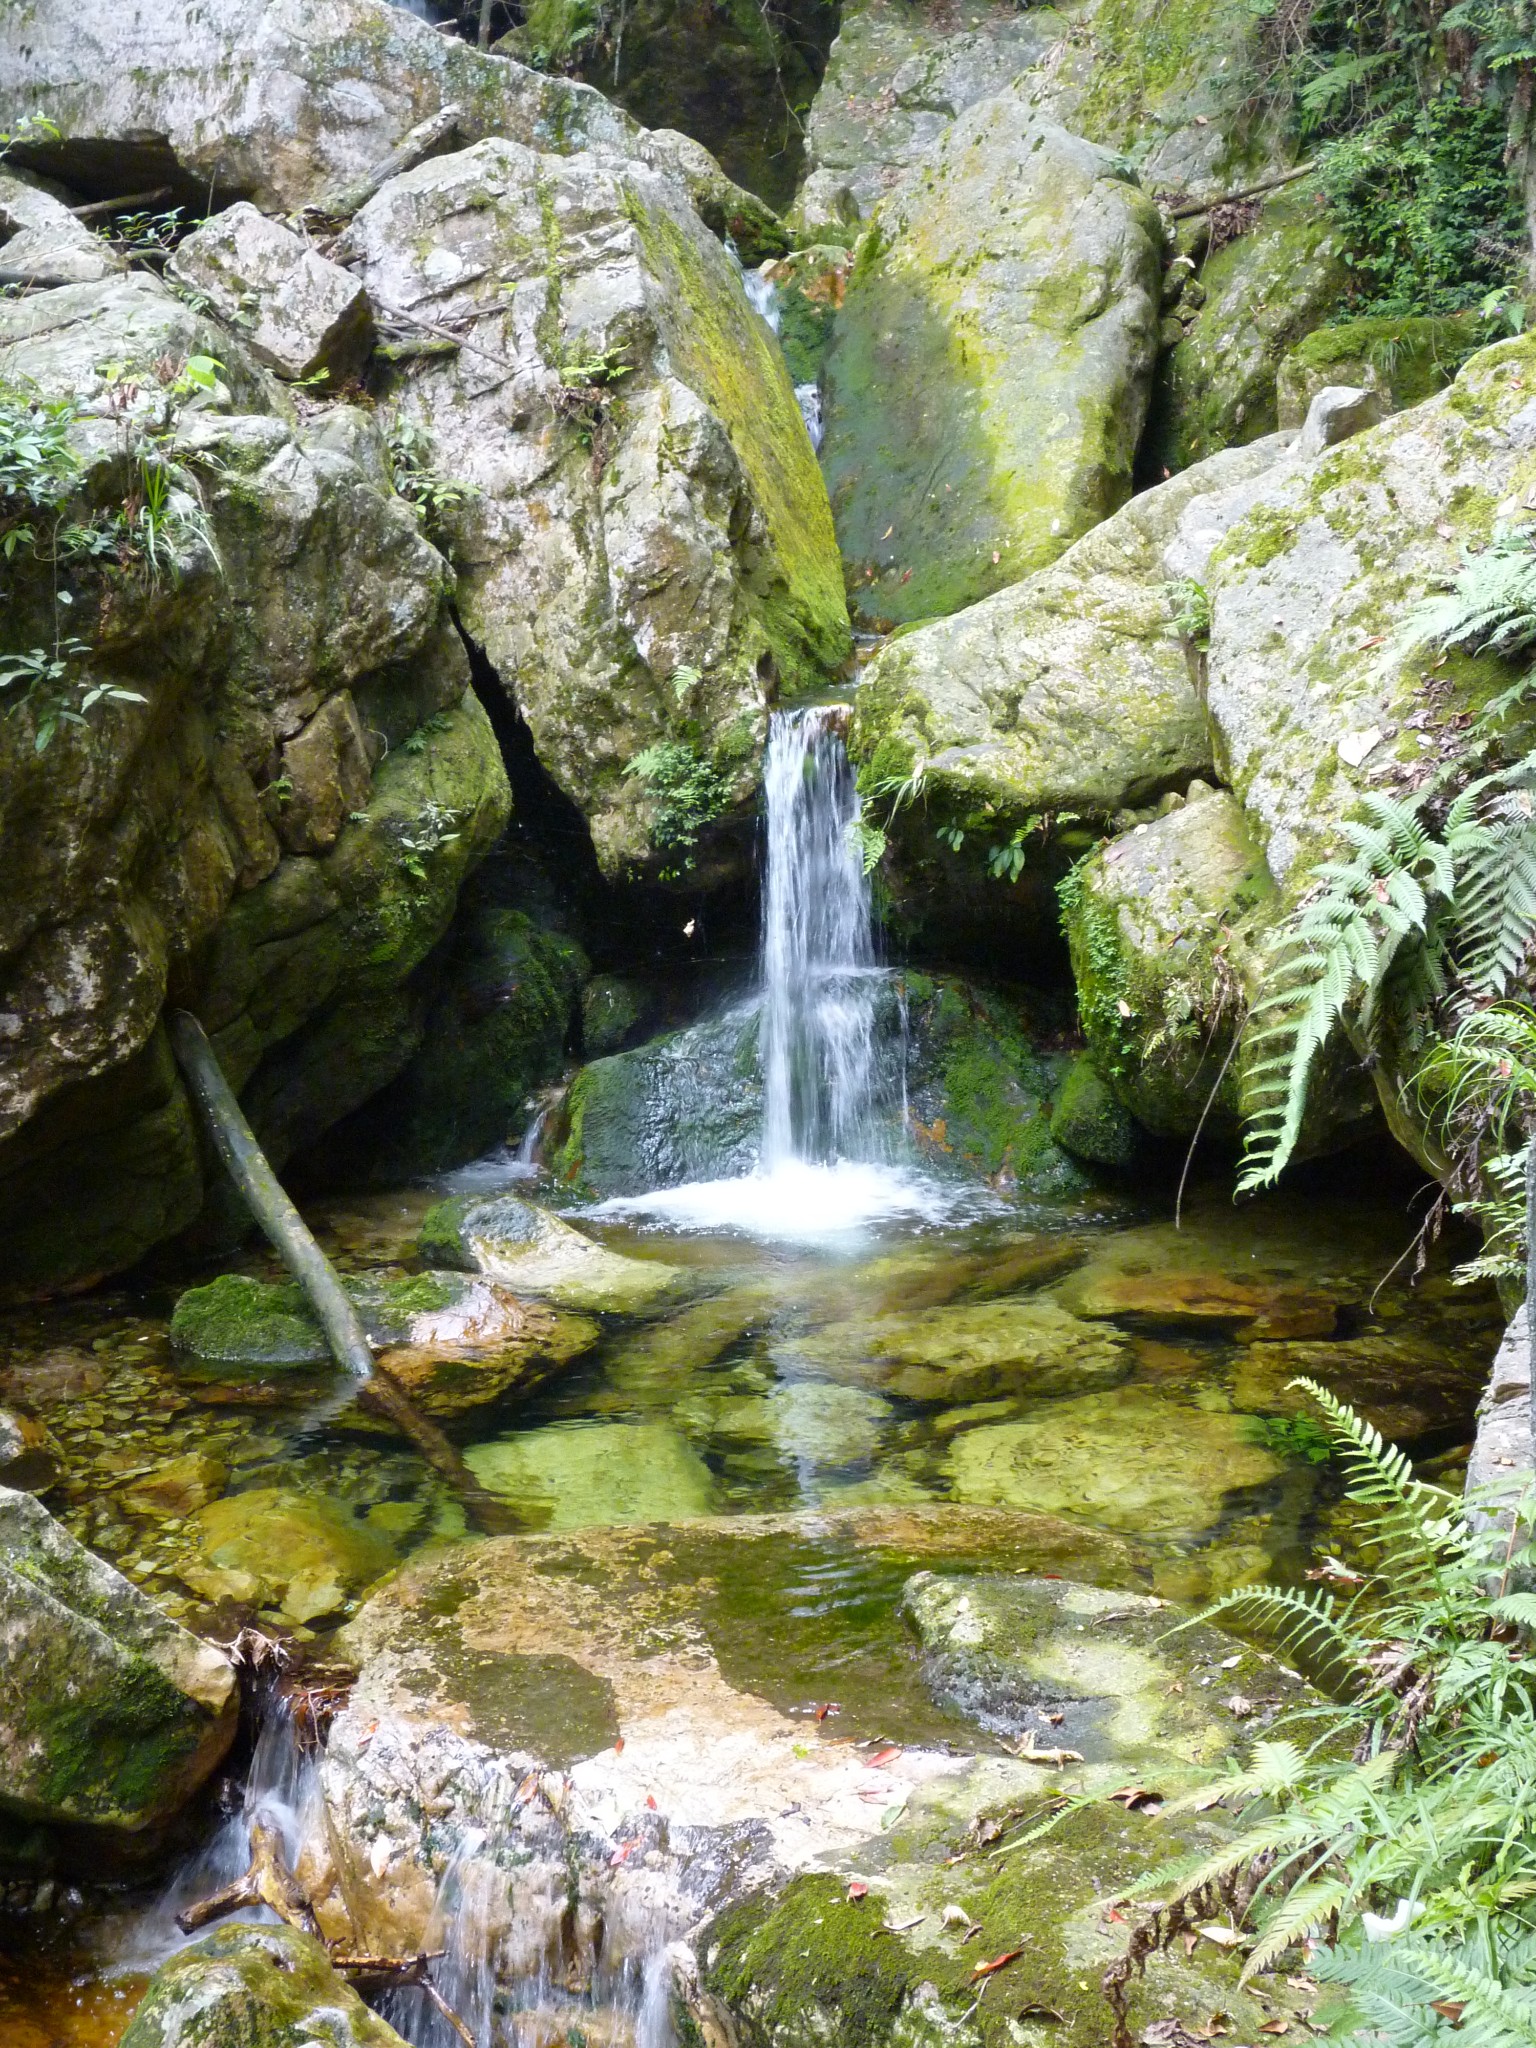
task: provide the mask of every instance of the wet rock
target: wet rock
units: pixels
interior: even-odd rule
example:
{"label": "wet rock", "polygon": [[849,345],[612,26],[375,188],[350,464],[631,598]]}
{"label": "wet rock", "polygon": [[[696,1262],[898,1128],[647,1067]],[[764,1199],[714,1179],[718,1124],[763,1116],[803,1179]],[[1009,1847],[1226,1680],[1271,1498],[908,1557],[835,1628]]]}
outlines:
{"label": "wet rock", "polygon": [[1014,90],[973,106],[946,131],[921,179],[896,189],[872,225],[850,280],[825,373],[826,427],[822,458],[850,589],[870,620],[899,621],[948,615],[1049,563],[1126,499],[1155,353],[1161,227],[1154,207],[1110,154],[1034,116]]}
{"label": "wet rock", "polygon": [[608,1250],[548,1211],[509,1195],[493,1198],[457,1197],[436,1206],[424,1220],[418,1244],[422,1256],[474,1269],[521,1293],[550,1300],[564,1307],[631,1314],[678,1290],[680,1270],[657,1261],[634,1259]]}
{"label": "wet rock", "polygon": [[1278,417],[1281,428],[1300,428],[1317,393],[1329,385],[1362,387],[1380,396],[1385,413],[1420,404],[1450,383],[1463,362],[1486,337],[1472,315],[1441,316],[1359,318],[1315,329],[1285,355],[1277,372]]}
{"label": "wet rock", "polygon": [[[1471,1441],[1483,1374],[1476,1352],[1443,1324],[1411,1326],[1371,1325],[1341,1342],[1293,1342],[1253,1345],[1240,1354],[1232,1377],[1232,1398],[1236,1409],[1282,1418],[1305,1417],[1312,1426],[1305,1438],[1288,1437],[1301,1454],[1319,1449],[1321,1420],[1314,1402],[1291,1382],[1302,1377],[1318,1382],[1357,1411],[1390,1442],[1416,1453]],[[1276,1442],[1286,1444],[1288,1434],[1277,1431]]]}
{"label": "wet rock", "polygon": [[[1214,1766],[1286,1708],[1303,1703],[1307,1689],[1265,1652],[1239,1648],[1220,1630],[1202,1624],[1169,1633],[1178,1617],[1162,1599],[1049,1578],[952,1577],[923,1572],[906,1584],[902,1609],[926,1652],[926,1678],[939,1694],[998,1735],[1078,1750],[1088,1763],[1117,1762],[1148,1773],[1172,1764]],[[1224,1699],[1233,1695],[1264,1700],[1254,1715],[1235,1715]]]}
{"label": "wet rock", "polygon": [[107,1377],[103,1364],[89,1351],[69,1346],[57,1346],[7,1367],[0,1380],[6,1394],[32,1407],[95,1395],[101,1391]]}
{"label": "wet rock", "polygon": [[582,1046],[589,1058],[602,1058],[623,1050],[642,1032],[651,1003],[651,992],[639,983],[623,976],[595,976],[582,987],[580,1002]]}
{"label": "wet rock", "polygon": [[1077,1394],[1117,1383],[1131,1374],[1132,1358],[1119,1338],[1091,1327],[1051,1300],[1025,1296],[830,1325],[793,1348],[829,1374],[865,1381],[898,1398],[949,1405],[1005,1394],[1036,1396]]}
{"label": "wet rock", "polygon": [[1115,1170],[1127,1170],[1137,1163],[1144,1149],[1139,1127],[1104,1080],[1094,1060],[1086,1054],[1074,1061],[1064,1080],[1051,1114],[1051,1134],[1061,1149],[1088,1163]]}
{"label": "wet rock", "polygon": [[[404,1346],[441,1357],[469,1351],[522,1351],[531,1361],[549,1338],[562,1350],[557,1317],[522,1302],[496,1282],[455,1272],[430,1272],[407,1277],[385,1273],[346,1276],[343,1282],[375,1347]],[[170,1326],[171,1345],[179,1354],[206,1367],[286,1368],[327,1364],[332,1353],[297,1284],[266,1283],[238,1275],[224,1275],[179,1297]]]}
{"label": "wet rock", "polygon": [[70,181],[99,184],[105,160],[114,191],[173,182],[207,205],[207,194],[239,193],[275,216],[315,205],[323,212],[350,213],[375,189],[379,174],[487,135],[504,135],[545,150],[598,153],[655,164],[679,178],[714,230],[755,254],[783,248],[783,234],[771,209],[726,178],[707,150],[684,135],[649,132],[591,88],[481,51],[404,10],[369,0],[332,0],[318,19],[308,0],[168,0],[147,20],[124,16],[102,0],[90,0],[67,17],[40,18],[17,58],[14,87],[20,105],[49,107],[60,132],[20,151],[25,160]]}
{"label": "wet rock", "polygon": [[781,1382],[765,1395],[735,1394],[697,1394],[677,1404],[674,1418],[691,1437],[718,1448],[742,1445],[767,1447],[797,1469],[833,1470],[874,1458],[895,1415],[889,1402],[867,1390],[827,1381],[806,1379]]}
{"label": "wet rock", "polygon": [[1283,1461],[1254,1439],[1241,1417],[1170,1401],[1157,1393],[1132,1388],[1046,1404],[1025,1419],[976,1427],[959,1435],[945,1465],[955,1499],[979,1504],[1028,1507],[1150,1535],[1186,1535],[1213,1530],[1222,1518],[1230,1490],[1268,1485],[1282,1475]]}
{"label": "wet rock", "polygon": [[123,1489],[120,1497],[124,1506],[132,1513],[163,1519],[182,1519],[202,1508],[223,1491],[229,1475],[225,1463],[211,1452],[189,1451],[156,1467],[153,1472]]}
{"label": "wet rock", "polygon": [[0,1487],[44,1494],[55,1484],[60,1475],[62,1459],[58,1446],[45,1426],[31,1416],[0,1408]]}
{"label": "wet rock", "polygon": [[851,251],[836,244],[814,244],[767,263],[761,272],[774,286],[779,338],[792,381],[798,390],[807,384],[819,385],[836,320],[844,302],[853,260]]}
{"label": "wet rock", "polygon": [[375,759],[349,691],[329,700],[282,749],[283,780],[288,784],[275,826],[284,848],[291,853],[317,853],[333,846],[346,819],[366,803]]}
{"label": "wet rock", "polygon": [[751,801],[770,696],[821,683],[849,654],[847,618],[826,491],[778,348],[747,302],[737,270],[670,176],[604,156],[561,157],[493,139],[390,180],[352,221],[341,247],[382,311],[431,301],[434,320],[463,338],[458,352],[419,360],[397,394],[398,416],[425,436],[437,472],[471,488],[441,521],[462,569],[457,592],[464,623],[527,722],[541,763],[587,819],[602,867],[613,876],[640,862],[664,880],[712,858],[740,865],[744,856],[706,829]]}
{"label": "wet rock", "polygon": [[185,1534],[185,1551],[176,1558],[175,1571],[191,1590],[211,1600],[230,1598],[275,1612],[284,1621],[302,1625],[331,1616],[396,1562],[397,1552],[389,1530],[338,1501],[281,1487],[261,1487],[211,1502],[192,1519]]}
{"label": "wet rock", "polygon": [[254,356],[287,380],[325,379],[337,385],[362,368],[373,344],[373,317],[367,294],[355,278],[321,255],[300,236],[242,200],[206,221],[178,245],[167,267],[174,276],[208,301],[214,311],[245,337]]}
{"label": "wet rock", "polygon": [[1057,1294],[1078,1316],[1120,1320],[1135,1326],[1212,1327],[1228,1330],[1246,1342],[1332,1336],[1338,1319],[1339,1302],[1320,1291],[1306,1286],[1215,1272],[1165,1270],[1161,1272],[1103,1269],[1090,1265],[1064,1283]]}
{"label": "wet rock", "polygon": [[356,1992],[336,1974],[321,1943],[290,1927],[233,1924],[221,1928],[170,1958],[155,1974],[122,2039],[121,2048],[307,2048],[322,2037],[329,2048],[406,2048],[397,2031],[365,2006]]}
{"label": "wet rock", "polygon": [[218,1765],[233,1739],[239,1710],[235,1674],[224,1655],[171,1622],[135,1586],[76,1542],[26,1493],[0,1489],[0,1627],[6,1682],[0,1686],[0,1803],[9,1851],[19,1828],[42,1822],[70,1829],[79,1854],[92,1839],[116,1849],[153,1836]]}
{"label": "wet rock", "polygon": [[9,281],[49,287],[98,281],[122,271],[124,262],[54,194],[40,183],[8,169],[0,172],[0,266]]}
{"label": "wet rock", "polygon": [[685,1520],[710,1513],[716,1503],[714,1477],[677,1428],[665,1422],[605,1423],[583,1421],[555,1424],[471,1445],[465,1458],[475,1476],[490,1492],[516,1506],[533,1527],[558,1529]]}

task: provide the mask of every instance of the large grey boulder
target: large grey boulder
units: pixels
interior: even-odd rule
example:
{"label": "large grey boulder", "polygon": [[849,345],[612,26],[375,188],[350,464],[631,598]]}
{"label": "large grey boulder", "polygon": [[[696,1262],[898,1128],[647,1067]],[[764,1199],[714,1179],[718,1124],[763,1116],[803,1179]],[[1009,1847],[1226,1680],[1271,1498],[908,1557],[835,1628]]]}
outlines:
{"label": "large grey boulder", "polygon": [[178,246],[168,267],[177,279],[204,297],[219,316],[244,334],[253,355],[285,379],[308,380],[324,374],[337,383],[362,365],[373,343],[372,311],[363,286],[292,231],[264,216],[247,202],[240,202],[201,225]]}
{"label": "large grey boulder", "polygon": [[218,1765],[234,1737],[239,1688],[227,1657],[170,1621],[130,1582],[82,1547],[27,1493],[0,1488],[0,1854],[26,1856],[37,1823],[89,1832],[74,1838],[117,1847],[165,1822]]}
{"label": "large grey boulder", "polygon": [[430,150],[500,134],[551,152],[601,150],[659,165],[681,178],[715,229],[762,253],[784,244],[770,209],[726,179],[706,150],[682,135],[648,131],[591,88],[479,51],[388,0],[86,0],[68,9],[34,8],[23,36],[12,37],[0,91],[0,126],[10,128],[44,107],[59,138],[34,137],[16,151],[17,159],[108,196],[172,182],[188,202],[242,196],[271,214],[305,206],[348,211],[396,151]]}
{"label": "large grey boulder", "polygon": [[541,762],[584,815],[609,873],[651,857],[673,874],[691,861],[691,836],[713,816],[750,800],[772,696],[817,684],[850,649],[834,536],[816,460],[777,347],[748,304],[735,268],[671,178],[606,155],[552,156],[500,139],[424,165],[389,182],[354,219],[342,247],[384,316],[418,307],[461,340],[457,352],[423,358],[400,376],[398,414],[428,439],[438,471],[472,489],[449,515],[462,620],[528,723]]}
{"label": "large grey boulder", "polygon": [[1155,352],[1162,231],[1158,213],[1117,158],[1033,114],[1017,88],[974,105],[949,128],[919,177],[905,182],[881,205],[854,267],[826,366],[823,460],[850,588],[864,615],[893,622],[949,614],[1049,563],[1127,498]]}
{"label": "large grey boulder", "polygon": [[8,169],[0,171],[0,272],[7,282],[48,287],[98,281],[122,270],[124,262],[74,214],[58,195],[41,182]]}
{"label": "large grey boulder", "polygon": [[[389,484],[378,427],[363,413],[338,407],[301,431],[284,414],[280,389],[233,335],[141,273],[0,304],[0,379],[65,405],[70,472],[45,513],[123,537],[120,572],[78,553],[59,569],[24,546],[3,566],[9,652],[71,641],[62,677],[30,691],[0,723],[0,1195],[6,1284],[22,1288],[82,1280],[125,1264],[196,1216],[203,1186],[189,1107],[156,1026],[172,979],[212,1029],[235,1085],[340,994],[356,1006],[322,1067],[313,1049],[279,1063],[304,1099],[271,1126],[287,1147],[315,1134],[396,1071],[412,1048],[400,990],[446,929],[460,882],[502,827],[510,804],[504,768],[447,614],[448,568]],[[168,497],[152,538],[130,520],[130,480],[141,457],[161,470]],[[38,750],[46,718],[103,694]],[[415,749],[400,744],[434,719]]]}
{"label": "large grey boulder", "polygon": [[122,2048],[320,2048],[406,2048],[395,2029],[364,2005],[357,1992],[334,1971],[323,1947],[316,1939],[290,1927],[234,1924],[224,1927],[175,1955],[155,1973],[123,2037]]}

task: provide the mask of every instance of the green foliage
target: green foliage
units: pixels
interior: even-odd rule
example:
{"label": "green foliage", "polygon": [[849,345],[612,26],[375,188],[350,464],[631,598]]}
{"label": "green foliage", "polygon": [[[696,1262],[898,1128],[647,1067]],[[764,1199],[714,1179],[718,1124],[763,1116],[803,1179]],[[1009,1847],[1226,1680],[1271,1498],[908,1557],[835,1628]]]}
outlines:
{"label": "green foliage", "polygon": [[73,637],[56,641],[52,649],[41,648],[0,656],[0,691],[17,690],[10,709],[30,708],[36,717],[34,747],[39,754],[47,749],[62,724],[85,726],[88,713],[102,700],[143,703],[147,701],[141,693],[103,682],[75,679],[72,666],[89,651],[85,642]]}
{"label": "green foliage", "polygon": [[478,495],[473,485],[441,474],[435,466],[435,446],[429,433],[421,426],[401,416],[394,421],[386,441],[386,457],[394,490],[417,509],[428,535],[435,540],[441,538],[445,516]]}
{"label": "green foliage", "polygon": [[395,837],[400,850],[402,867],[417,881],[426,882],[429,878],[427,862],[443,847],[460,839],[458,813],[430,798],[421,807],[412,823],[398,827]]}
{"label": "green foliage", "polygon": [[1226,1905],[1252,1929],[1244,1978],[1274,1966],[1291,1947],[1308,1942],[1308,1967],[1340,1988],[1348,2003],[1329,2038],[1354,2043],[1536,2042],[1536,1829],[1536,1690],[1516,1633],[1536,1624],[1536,1595],[1508,1592],[1511,1538],[1489,1514],[1473,1523],[1456,1496],[1416,1479],[1407,1458],[1323,1388],[1298,1380],[1318,1406],[1376,1564],[1356,1575],[1331,1562],[1315,1588],[1242,1588],[1206,1614],[1264,1630],[1316,1672],[1335,1696],[1292,1716],[1255,1745],[1246,1764],[1168,1805],[1168,1813],[1225,1804],[1241,1815],[1236,1836],[1219,1850],[1152,1871],[1131,1894],[1159,1899],[1161,1939]]}
{"label": "green foliage", "polygon": [[1250,1433],[1254,1441],[1282,1457],[1314,1464],[1326,1463],[1333,1452],[1328,1432],[1310,1416],[1257,1416],[1250,1418]]}
{"label": "green foliage", "polygon": [[[1487,545],[1478,551],[1463,546],[1460,567],[1449,591],[1428,596],[1414,608],[1403,632],[1407,645],[1433,645],[1511,657],[1528,651],[1536,641],[1536,526],[1497,524]],[[1500,699],[1484,716],[1497,717],[1511,699]],[[1527,684],[1523,676],[1513,694],[1523,694]]]}
{"label": "green foliage", "polygon": [[1204,586],[1193,578],[1185,578],[1174,582],[1169,588],[1169,598],[1173,608],[1173,624],[1175,631],[1202,649],[1208,645],[1212,622],[1212,611],[1209,595]]}
{"label": "green foliage", "polygon": [[0,551],[10,560],[22,548],[32,548],[38,540],[37,519],[53,513],[64,503],[77,482],[80,465],[69,439],[69,430],[78,413],[69,401],[47,401],[0,384]]}
{"label": "green foliage", "polygon": [[849,842],[866,875],[872,873],[883,859],[888,844],[886,832],[861,813],[850,821],[847,829]]}
{"label": "green foliage", "polygon": [[685,854],[684,867],[692,866],[692,851],[703,829],[727,808],[730,798],[729,785],[714,766],[694,745],[677,741],[662,741],[645,748],[629,762],[625,774],[638,780],[654,807],[650,839],[659,852]]}

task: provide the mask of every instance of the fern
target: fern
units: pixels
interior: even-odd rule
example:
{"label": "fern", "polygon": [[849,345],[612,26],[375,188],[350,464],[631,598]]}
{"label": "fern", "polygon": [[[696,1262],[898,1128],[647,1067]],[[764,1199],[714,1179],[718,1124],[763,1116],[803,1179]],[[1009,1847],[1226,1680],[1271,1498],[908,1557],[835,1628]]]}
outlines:
{"label": "fern", "polygon": [[1462,563],[1450,591],[1425,598],[1412,612],[1402,635],[1405,646],[1433,645],[1514,656],[1536,645],[1536,526],[1497,526],[1487,547],[1477,553],[1463,548]]}

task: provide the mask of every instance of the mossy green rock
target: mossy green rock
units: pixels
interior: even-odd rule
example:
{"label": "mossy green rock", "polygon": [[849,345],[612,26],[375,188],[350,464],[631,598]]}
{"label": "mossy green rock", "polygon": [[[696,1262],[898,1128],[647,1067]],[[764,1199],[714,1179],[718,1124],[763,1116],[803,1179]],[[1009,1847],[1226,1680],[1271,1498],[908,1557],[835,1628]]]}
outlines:
{"label": "mossy green rock", "polygon": [[1250,442],[1275,430],[1280,422],[1276,380],[1281,361],[1309,332],[1333,318],[1344,302],[1351,278],[1328,214],[1305,182],[1264,202],[1255,225],[1211,256],[1200,271],[1201,303],[1160,366],[1149,437],[1149,459],[1164,471],[1178,471],[1226,447]]}
{"label": "mossy green rock", "polygon": [[799,1379],[782,1381],[767,1394],[693,1394],[677,1405],[674,1418],[692,1439],[717,1451],[745,1446],[769,1448],[797,1469],[825,1471],[865,1462],[875,1456],[896,1414],[889,1402],[868,1390],[828,1381]]}
{"label": "mossy green rock", "polygon": [[561,1423],[472,1445],[465,1458],[480,1484],[524,1513],[531,1527],[561,1530],[598,1525],[684,1521],[711,1513],[716,1498],[713,1476],[679,1429],[668,1423]]}
{"label": "mossy green rock", "polygon": [[582,986],[580,997],[581,1043],[588,1058],[600,1058],[619,1052],[642,1031],[652,994],[642,983],[623,976],[601,975],[593,977]]}
{"label": "mossy green rock", "polygon": [[1261,1651],[1235,1652],[1232,1638],[1207,1625],[1186,1625],[1171,1634],[1169,1603],[1159,1598],[1038,1577],[948,1576],[925,1571],[907,1582],[903,1610],[925,1652],[928,1684],[994,1732],[1016,1738],[1029,1731],[1041,1746],[1056,1745],[1077,1750],[1089,1764],[1113,1761],[1146,1771],[1181,1765],[1216,1768],[1231,1754],[1236,1729],[1225,1697],[1263,1692],[1267,1709],[1301,1703],[1306,1689]]}
{"label": "mossy green rock", "polygon": [[1204,1119],[1215,1135],[1233,1135],[1240,1116],[1239,1077],[1228,1055],[1257,978],[1254,945],[1276,890],[1239,804],[1229,793],[1207,791],[1166,816],[1109,841],[1074,870],[1065,891],[1065,918],[1081,1020],[1100,1079],[1147,1130],[1162,1136],[1189,1137]]}
{"label": "mossy green rock", "polygon": [[1450,383],[1463,362],[1487,337],[1486,329],[1470,314],[1438,317],[1377,317],[1348,320],[1313,330],[1281,360],[1277,375],[1278,425],[1283,429],[1300,429],[1316,392],[1332,384],[1381,392],[1392,411],[1422,403]]}
{"label": "mossy green rock", "polygon": [[861,1381],[899,1399],[953,1405],[1007,1395],[1036,1397],[1076,1395],[1114,1385],[1131,1375],[1134,1361],[1118,1336],[1079,1320],[1054,1300],[1024,1295],[831,1324],[790,1348],[835,1379]]}
{"label": "mossy green rock", "polygon": [[[503,369],[487,378],[485,356],[472,349],[419,361],[397,391],[400,414],[427,436],[439,472],[473,488],[443,519],[461,566],[457,595],[464,622],[530,729],[540,762],[588,820],[601,864],[612,874],[648,860],[672,878],[679,851],[655,840],[662,816],[634,762],[651,746],[675,747],[711,772],[711,818],[751,803],[771,696],[821,684],[851,651],[839,566],[825,489],[780,351],[746,299],[737,270],[673,177],[605,155],[563,157],[492,139],[392,178],[349,224],[344,251],[378,300],[404,306],[429,293],[443,315],[474,326]],[[683,669],[697,680],[680,690],[672,679]]]}
{"label": "mossy green rock", "polygon": [[1144,1149],[1137,1124],[1103,1078],[1092,1058],[1085,1054],[1074,1060],[1063,1081],[1051,1113],[1050,1130],[1057,1144],[1075,1158],[1109,1169],[1124,1170],[1136,1165]]}
{"label": "mossy green rock", "polygon": [[1281,1477],[1283,1460],[1254,1440],[1239,1417],[1190,1405],[1179,1409],[1175,1429],[1169,1403],[1154,1393],[1131,1388],[1045,1404],[1027,1419],[979,1426],[959,1435],[946,1465],[955,1499],[980,1505],[1028,1507],[1122,1530],[1157,1536],[1188,1536],[1214,1530],[1222,1518],[1229,1490],[1265,1486]]}
{"label": "mossy green rock", "polygon": [[170,1958],[155,1974],[122,2039],[121,2048],[320,2048],[406,2048],[396,2030],[365,2006],[358,1994],[337,1975],[321,1942],[291,1927],[227,1925]]}
{"label": "mossy green rock", "polygon": [[864,616],[893,622],[948,614],[1050,562],[1127,498],[1155,351],[1161,227],[1155,208],[1110,154],[1034,116],[1017,90],[972,106],[946,133],[922,171],[885,200],[859,249],[826,368],[823,461],[850,590]]}
{"label": "mossy green rock", "polygon": [[73,1830],[57,1847],[89,1859],[91,1841],[119,1850],[139,1834],[152,1848],[154,1833],[208,1777],[231,1745],[238,1720],[238,1685],[227,1657],[170,1621],[138,1588],[76,1542],[29,1494],[0,1487],[0,1636],[5,1644],[5,1669],[0,1684],[0,1815],[10,1822],[43,1822]]}
{"label": "mossy green rock", "polygon": [[469,1268],[523,1294],[552,1301],[563,1307],[614,1313],[636,1313],[679,1291],[683,1277],[678,1268],[656,1261],[632,1258],[609,1250],[548,1211],[512,1195],[489,1198],[457,1197],[433,1207],[424,1220],[418,1243],[422,1256]]}
{"label": "mossy green rock", "polygon": [[846,247],[813,243],[763,267],[775,289],[779,342],[794,386],[819,383],[838,315],[844,302],[853,256]]}
{"label": "mossy green rock", "polygon": [[352,1596],[377,1579],[397,1561],[397,1550],[387,1523],[371,1521],[345,1502],[291,1488],[261,1487],[214,1501],[188,1520],[175,1569],[192,1589],[207,1598],[236,1597],[244,1604],[273,1610],[290,1623],[304,1624],[336,1614]]}

